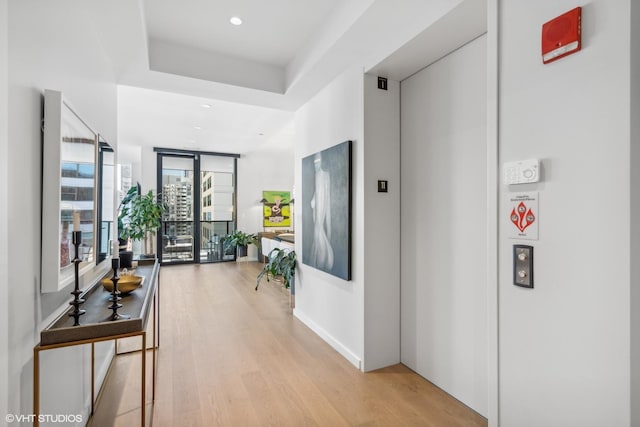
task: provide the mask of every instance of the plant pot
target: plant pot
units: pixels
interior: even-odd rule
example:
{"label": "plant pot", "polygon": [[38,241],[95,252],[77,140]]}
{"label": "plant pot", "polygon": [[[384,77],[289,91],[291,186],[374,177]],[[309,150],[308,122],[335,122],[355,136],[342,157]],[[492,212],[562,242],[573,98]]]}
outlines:
{"label": "plant pot", "polygon": [[247,245],[238,245],[237,248],[237,257],[246,257],[247,255],[247,249],[248,249]]}
{"label": "plant pot", "polygon": [[119,252],[120,262],[120,268],[132,268],[133,255],[133,251],[121,251]]}

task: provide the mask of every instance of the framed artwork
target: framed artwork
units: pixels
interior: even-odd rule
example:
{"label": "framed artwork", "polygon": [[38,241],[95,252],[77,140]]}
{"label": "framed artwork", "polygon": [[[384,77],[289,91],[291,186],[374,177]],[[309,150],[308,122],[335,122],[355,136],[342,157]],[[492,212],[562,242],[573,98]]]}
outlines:
{"label": "framed artwork", "polygon": [[291,199],[291,195],[289,191],[263,191],[263,197],[262,201],[263,205],[263,227],[291,227],[291,209],[290,205]]}
{"label": "framed artwork", "polygon": [[302,158],[302,263],[346,280],[351,280],[351,187],[352,141],[347,141],[309,156]]}

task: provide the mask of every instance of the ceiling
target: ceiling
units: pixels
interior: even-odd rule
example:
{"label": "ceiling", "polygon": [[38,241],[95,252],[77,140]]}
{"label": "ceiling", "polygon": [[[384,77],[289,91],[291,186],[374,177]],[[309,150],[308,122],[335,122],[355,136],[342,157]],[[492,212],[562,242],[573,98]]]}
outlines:
{"label": "ceiling", "polygon": [[[103,46],[111,60],[118,84],[118,145],[169,147],[244,154],[269,144],[293,144],[293,112],[347,68],[353,66],[398,80],[402,80],[447,53],[486,31],[486,0],[275,0],[126,0],[90,1]],[[234,26],[228,21],[234,15],[244,20],[241,26]]]}
{"label": "ceiling", "polygon": [[122,144],[141,146],[148,146],[203,151],[243,154],[252,151],[261,146],[289,147],[293,139],[292,123],[293,113],[285,110],[219,100],[215,100],[155,90],[121,85],[118,90],[118,139]]}
{"label": "ceiling", "polygon": [[[181,2],[158,0],[146,0],[144,4],[148,36],[150,40],[163,41],[190,47],[214,54],[223,55],[249,61],[253,61],[279,67],[285,67],[321,27],[333,10],[340,4],[341,0],[318,0],[222,1],[182,0]],[[239,26],[231,25],[229,21],[232,16],[242,17],[243,24]]]}

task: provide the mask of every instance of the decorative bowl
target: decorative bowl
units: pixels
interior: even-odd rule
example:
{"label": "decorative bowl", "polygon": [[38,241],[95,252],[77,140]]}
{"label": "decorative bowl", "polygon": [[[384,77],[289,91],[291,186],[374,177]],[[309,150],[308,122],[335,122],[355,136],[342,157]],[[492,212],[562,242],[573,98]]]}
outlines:
{"label": "decorative bowl", "polygon": [[[119,278],[118,284],[118,289],[121,294],[127,294],[140,287],[144,277],[132,275],[124,275]],[[113,292],[113,283],[110,278],[101,279],[101,283],[106,291]]]}

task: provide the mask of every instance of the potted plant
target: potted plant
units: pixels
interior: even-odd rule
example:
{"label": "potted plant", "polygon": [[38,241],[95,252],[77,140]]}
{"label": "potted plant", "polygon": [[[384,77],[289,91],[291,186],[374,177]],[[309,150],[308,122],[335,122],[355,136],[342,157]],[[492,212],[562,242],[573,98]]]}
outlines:
{"label": "potted plant", "polygon": [[120,202],[118,208],[117,227],[118,225],[118,238],[126,242],[127,238],[125,237],[127,225],[129,221],[130,204],[132,200],[137,193],[137,187],[134,186],[130,188]]}
{"label": "potted plant", "polygon": [[275,277],[281,277],[285,287],[291,289],[291,295],[295,295],[295,278],[296,254],[294,250],[283,249],[279,248],[275,248],[270,251],[267,262],[257,277],[256,291],[257,291],[261,280],[266,275],[267,281],[269,281],[269,276]]}
{"label": "potted plant", "polygon": [[134,194],[130,201],[130,206],[128,209],[128,222],[124,224],[123,237],[135,240],[142,240],[144,243],[144,251],[143,256],[148,257],[155,257],[155,252],[153,244],[153,237],[160,226],[162,216],[166,209],[166,206],[159,195],[157,197],[151,189],[147,194]]}
{"label": "potted plant", "polygon": [[133,256],[133,252],[128,250],[128,228],[130,208],[130,204],[134,196],[138,195],[136,186],[130,188],[120,202],[118,208],[117,227],[117,236],[119,244],[119,251],[118,255],[120,259],[120,266],[123,268],[131,268]]}
{"label": "potted plant", "polygon": [[257,238],[256,234],[248,234],[240,230],[235,230],[224,239],[224,244],[226,249],[231,249],[235,248],[236,250],[237,257],[247,256],[247,248],[249,244],[257,244]]}

